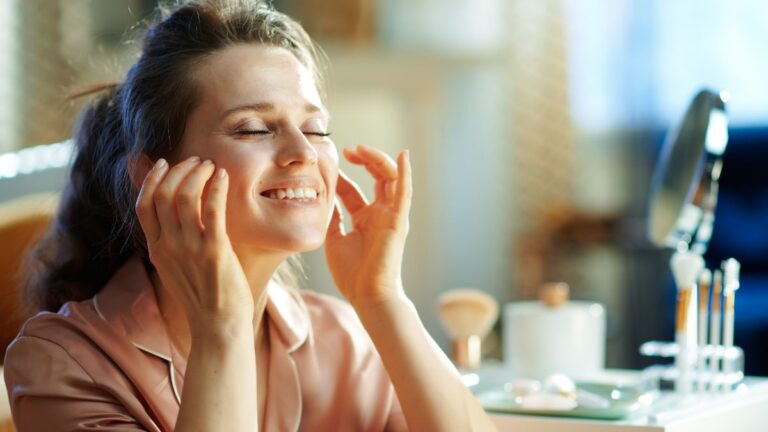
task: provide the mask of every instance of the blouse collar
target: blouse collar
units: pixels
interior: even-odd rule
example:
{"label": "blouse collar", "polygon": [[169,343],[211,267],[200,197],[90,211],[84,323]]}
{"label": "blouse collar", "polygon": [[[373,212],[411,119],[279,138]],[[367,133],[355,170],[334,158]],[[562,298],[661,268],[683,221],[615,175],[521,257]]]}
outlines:
{"label": "blouse collar", "polygon": [[[170,362],[172,358],[171,340],[159,309],[155,292],[146,267],[142,258],[137,255],[128,260],[115,274],[107,284],[94,298],[94,304],[99,315],[117,329],[125,334],[138,349]],[[266,309],[270,322],[277,332],[289,354],[299,348],[309,337],[310,324],[304,303],[294,289],[283,287],[274,282],[269,282]]]}

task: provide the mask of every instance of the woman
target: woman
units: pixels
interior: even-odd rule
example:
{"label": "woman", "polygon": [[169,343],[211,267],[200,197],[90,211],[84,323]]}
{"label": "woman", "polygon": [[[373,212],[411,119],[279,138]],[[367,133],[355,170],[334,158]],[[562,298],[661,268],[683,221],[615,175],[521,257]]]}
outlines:
{"label": "woman", "polygon": [[[213,431],[296,430],[323,431],[372,430],[459,431],[495,429],[423,327],[402,286],[401,269],[412,192],[408,152],[399,153],[396,163],[379,151],[361,146],[343,153],[349,162],[364,166],[376,180],[376,197],[370,204],[352,181],[338,171],[338,155],[328,133],[328,116],[320,94],[318,60],[311,41],[298,24],[258,1],[209,1],[187,2],[148,31],[141,55],[122,83],[110,88],[83,113],[76,136],[77,154],[55,224],[30,258],[28,297],[42,312],[28,321],[6,353],[5,372],[15,422],[20,431],[89,430]],[[324,242],[333,279],[350,304],[296,288],[287,263],[294,254],[320,247]],[[353,229],[346,233],[336,195],[351,214]]]}

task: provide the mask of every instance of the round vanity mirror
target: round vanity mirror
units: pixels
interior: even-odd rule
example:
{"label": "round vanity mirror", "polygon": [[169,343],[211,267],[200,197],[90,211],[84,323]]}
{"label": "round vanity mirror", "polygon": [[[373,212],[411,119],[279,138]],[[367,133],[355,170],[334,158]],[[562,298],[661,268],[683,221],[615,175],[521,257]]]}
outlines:
{"label": "round vanity mirror", "polygon": [[652,184],[648,228],[649,237],[654,244],[679,250],[691,250],[700,254],[704,254],[711,235],[717,196],[717,187],[722,165],[722,156],[728,141],[728,125],[725,109],[728,93],[702,90],[692,100],[681,123],[668,133],[655,169]]}

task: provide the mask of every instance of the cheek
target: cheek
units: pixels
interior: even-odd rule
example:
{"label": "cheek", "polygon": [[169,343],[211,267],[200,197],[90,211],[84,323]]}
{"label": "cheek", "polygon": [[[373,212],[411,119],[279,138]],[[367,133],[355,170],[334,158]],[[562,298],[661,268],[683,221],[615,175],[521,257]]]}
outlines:
{"label": "cheek", "polygon": [[338,166],[339,157],[339,153],[334,141],[330,139],[326,138],[326,140],[320,144],[317,145],[316,149],[320,156],[320,157],[335,162]]}
{"label": "cheek", "polygon": [[236,151],[222,152],[216,158],[212,159],[218,168],[222,168],[226,170],[229,177],[229,189],[227,198],[228,218],[239,219],[238,214],[242,214],[242,212],[233,212],[232,209],[241,209],[252,208],[255,202],[255,195],[259,189],[259,180],[267,166],[264,160],[265,155],[260,154],[256,151],[250,150],[245,151],[235,150]]}
{"label": "cheek", "polygon": [[266,165],[268,165],[270,156],[268,152],[255,149],[231,149],[230,151],[222,152],[212,159],[218,167],[226,169],[230,177],[230,184],[239,184],[250,183],[257,179],[258,175],[265,170]]}
{"label": "cheek", "polygon": [[318,149],[320,163],[324,174],[330,183],[332,179],[335,187],[335,179],[337,178],[339,170],[339,154],[335,145],[331,141],[331,144]]}

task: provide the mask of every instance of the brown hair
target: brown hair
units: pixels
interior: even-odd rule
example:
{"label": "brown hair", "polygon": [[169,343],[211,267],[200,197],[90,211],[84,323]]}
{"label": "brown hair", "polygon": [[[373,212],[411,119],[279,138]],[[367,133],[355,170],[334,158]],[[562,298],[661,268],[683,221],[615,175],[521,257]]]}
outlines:
{"label": "brown hair", "polygon": [[[146,32],[140,56],[127,73],[124,82],[112,85],[95,86],[84,93],[101,90],[100,96],[81,112],[74,138],[75,153],[68,184],[64,191],[58,212],[46,235],[26,258],[24,300],[34,310],[57,310],[65,301],[86,299],[95,295],[122,264],[138,251],[150,267],[145,239],[137,220],[133,206],[138,192],[131,182],[127,172],[129,161],[143,153],[155,160],[161,157],[173,160],[184,133],[186,120],[198,102],[199,96],[192,74],[194,66],[217,51],[234,44],[255,43],[285,48],[314,73],[318,87],[322,87],[322,54],[298,23],[259,0],[197,0],[183,3],[174,10],[159,8],[159,21]],[[299,280],[294,270],[299,264],[298,257],[291,257],[274,276],[283,284],[295,284]]]}

